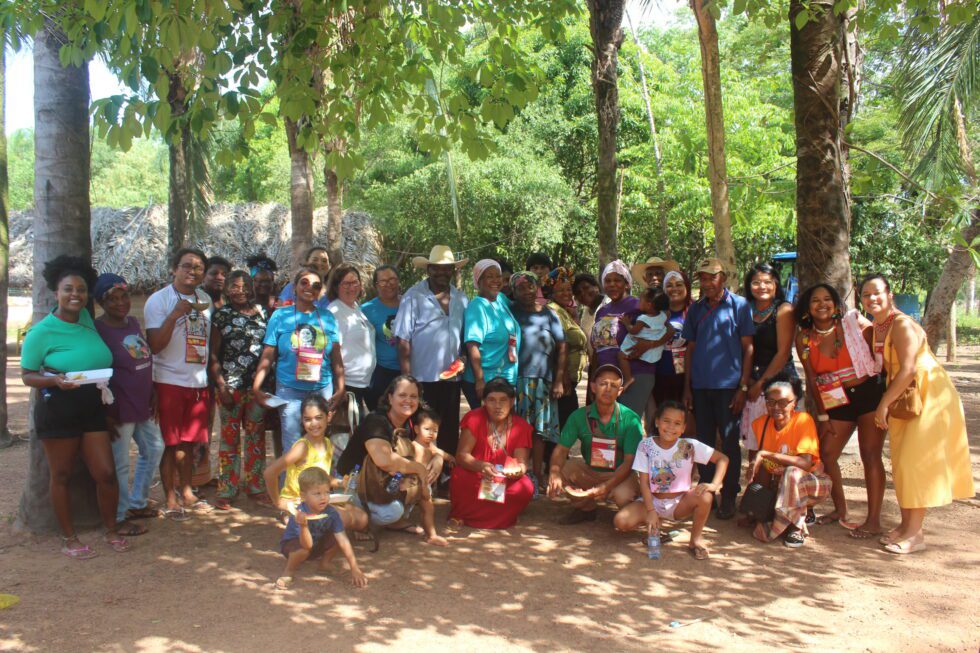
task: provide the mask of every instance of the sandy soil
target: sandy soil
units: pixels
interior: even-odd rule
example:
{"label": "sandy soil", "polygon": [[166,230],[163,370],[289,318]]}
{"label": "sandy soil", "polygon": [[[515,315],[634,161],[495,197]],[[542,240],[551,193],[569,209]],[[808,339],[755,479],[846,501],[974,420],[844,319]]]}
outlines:
{"label": "sandy soil", "polygon": [[[534,502],[514,529],[506,532],[463,531],[444,549],[433,548],[408,535],[388,534],[376,555],[357,547],[359,561],[371,580],[368,589],[353,590],[342,562],[326,577],[304,568],[289,592],[277,593],[271,587],[283,564],[276,548],[281,532],[270,513],[242,502],[232,513],[196,516],[184,525],[156,519],[128,554],[114,554],[103,546],[97,559],[77,563],[57,554],[57,538],[20,535],[11,528],[27,464],[27,444],[22,442],[0,453],[0,593],[18,594],[22,603],[0,613],[0,651],[299,651],[445,650],[651,651],[757,651],[762,644],[773,650],[867,651],[977,651],[980,633],[975,591],[980,587],[979,498],[932,511],[927,520],[928,551],[909,557],[890,556],[871,541],[855,542],[838,526],[816,527],[803,550],[760,544],[730,522],[708,521],[712,559],[698,563],[686,554],[687,531],[665,549],[664,559],[650,562],[638,537],[613,533],[610,512],[603,510],[597,523],[566,527],[555,524],[567,505],[545,500]],[[967,408],[975,473],[980,488],[980,353],[972,351],[951,368]],[[857,516],[865,506],[860,462],[852,445],[843,460],[849,499]],[[10,397],[12,431],[25,433],[27,394],[17,379],[14,360]],[[898,511],[890,485],[885,506],[886,523],[897,522]],[[440,529],[449,506],[438,505]],[[82,538],[96,544],[98,533],[88,532]]]}

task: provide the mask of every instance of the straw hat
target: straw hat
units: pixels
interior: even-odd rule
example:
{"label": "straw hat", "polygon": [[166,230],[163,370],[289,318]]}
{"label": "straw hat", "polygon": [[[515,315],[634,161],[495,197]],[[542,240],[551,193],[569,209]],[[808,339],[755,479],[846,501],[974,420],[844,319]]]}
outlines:
{"label": "straw hat", "polygon": [[469,259],[463,259],[457,262],[453,252],[448,246],[442,245],[436,245],[431,250],[429,257],[417,256],[412,259],[414,267],[419,268],[424,268],[430,265],[452,265],[458,268],[463,266]]}
{"label": "straw hat", "polygon": [[645,262],[634,264],[631,268],[631,273],[634,279],[645,286],[645,282],[644,278],[646,270],[650,267],[660,267],[666,272],[672,271],[679,272],[680,270],[678,263],[676,261],[668,259],[666,260],[656,256],[648,258]]}

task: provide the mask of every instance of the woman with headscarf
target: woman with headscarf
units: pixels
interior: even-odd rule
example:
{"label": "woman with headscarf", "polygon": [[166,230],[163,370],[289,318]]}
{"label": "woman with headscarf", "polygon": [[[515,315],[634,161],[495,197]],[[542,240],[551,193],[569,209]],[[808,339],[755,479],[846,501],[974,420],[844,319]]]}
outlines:
{"label": "woman with headscarf", "polygon": [[[617,259],[607,264],[600,277],[600,284],[611,301],[596,312],[596,320],[590,336],[593,352],[590,362],[590,373],[602,365],[608,364],[619,367],[618,356],[627,331],[620,318],[625,316],[634,321],[639,314],[639,299],[628,294],[633,282],[630,271],[624,263]],[[641,416],[654,387],[656,364],[643,361],[639,357],[646,349],[652,347],[654,343],[640,341],[630,351],[630,371],[634,381],[620,396],[619,403],[628,407]]]}
{"label": "woman with headscarf", "polygon": [[[682,402],[685,385],[685,368],[686,342],[681,335],[688,308],[692,302],[690,282],[680,271],[668,271],[663,278],[663,287],[669,301],[668,322],[674,329],[673,339],[665,346],[663,354],[656,365],[656,379],[653,392],[654,400],[658,405],[668,400]],[[694,419],[687,421],[692,429]]]}
{"label": "woman with headscarf", "polygon": [[511,385],[516,385],[518,373],[518,351],[521,340],[520,329],[511,310],[509,300],[499,292],[503,282],[500,264],[491,259],[484,259],[475,263],[473,271],[473,281],[478,294],[466,307],[464,322],[464,341],[468,357],[468,364],[464,373],[462,388],[471,409],[480,408],[484,385],[495,377],[505,378]]}
{"label": "woman with headscarf", "polygon": [[567,351],[565,373],[564,394],[558,401],[559,424],[562,429],[569,416],[578,406],[578,398],[576,390],[581,378],[583,368],[587,367],[586,336],[578,321],[578,307],[575,302],[572,289],[574,274],[568,267],[558,267],[548,275],[551,282],[551,301],[548,305],[557,315],[564,331]]}

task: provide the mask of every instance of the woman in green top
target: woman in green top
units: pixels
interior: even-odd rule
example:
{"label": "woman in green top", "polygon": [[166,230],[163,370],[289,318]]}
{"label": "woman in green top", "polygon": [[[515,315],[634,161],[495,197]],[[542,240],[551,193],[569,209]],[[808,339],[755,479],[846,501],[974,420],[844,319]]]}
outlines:
{"label": "woman in green top", "polygon": [[97,273],[85,259],[63,255],[45,264],[43,275],[48,286],[56,295],[57,307],[29,330],[23,345],[21,361],[21,373],[24,384],[40,391],[34,410],[35,432],[44,449],[50,470],[50,493],[53,510],[62,532],[62,553],[73,559],[88,559],[98,554],[78,540],[72,523],[69,492],[69,479],[77,456],[81,456],[96,484],[99,509],[106,530],[105,541],[114,551],[123,552],[130,548],[126,535],[137,534],[134,525],[116,522],[118,489],[108,427],[100,390],[96,385],[75,383],[69,379],[69,374],[112,367],[112,354],[97,332],[88,309],[89,291],[96,281]]}
{"label": "woman in green top", "polygon": [[587,337],[578,321],[578,307],[575,303],[572,289],[573,273],[570,269],[561,267],[551,272],[553,281],[551,293],[551,301],[548,305],[557,315],[564,331],[567,352],[564,395],[558,400],[559,420],[560,429],[564,427],[571,413],[578,408],[578,398],[576,389],[581,379],[582,372],[587,363],[586,349]]}

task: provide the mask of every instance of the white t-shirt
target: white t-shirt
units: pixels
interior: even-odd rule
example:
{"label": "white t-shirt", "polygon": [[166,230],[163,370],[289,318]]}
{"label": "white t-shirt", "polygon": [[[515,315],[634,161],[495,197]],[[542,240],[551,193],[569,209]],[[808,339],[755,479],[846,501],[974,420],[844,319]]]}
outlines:
{"label": "white t-shirt", "polygon": [[637,449],[632,467],[634,471],[648,474],[651,493],[669,493],[686,492],[691,489],[694,464],[707,464],[715,450],[697,440],[686,438],[679,438],[670,449],[662,449],[652,436],[642,439]]}
{"label": "white t-shirt", "polygon": [[341,353],[344,366],[344,377],[346,386],[358,388],[368,388],[376,363],[375,328],[357,305],[350,307],[337,298],[329,304],[328,309],[335,318],[340,336]]}
{"label": "white t-shirt", "polygon": [[[178,293],[172,284],[150,295],[144,306],[144,321],[147,330],[160,328],[181,297],[193,302],[207,302],[210,308],[201,312],[194,311],[189,315],[197,318],[182,317],[177,320],[170,340],[162,351],[153,355],[153,381],[188,388],[203,388],[208,386],[207,366],[211,331],[211,318],[213,310],[210,299],[205,292],[196,289],[194,295],[183,295]],[[194,361],[200,359],[202,341],[204,362],[187,362],[189,358]]]}
{"label": "white t-shirt", "polygon": [[[635,336],[628,332],[621,345],[621,350],[627,352],[635,346],[638,340],[643,340],[653,342],[662,338],[666,335],[667,327],[668,312],[662,311],[655,316],[640,314],[636,320],[646,326]],[[659,361],[665,346],[650,348],[638,357],[647,363],[655,363]]]}

